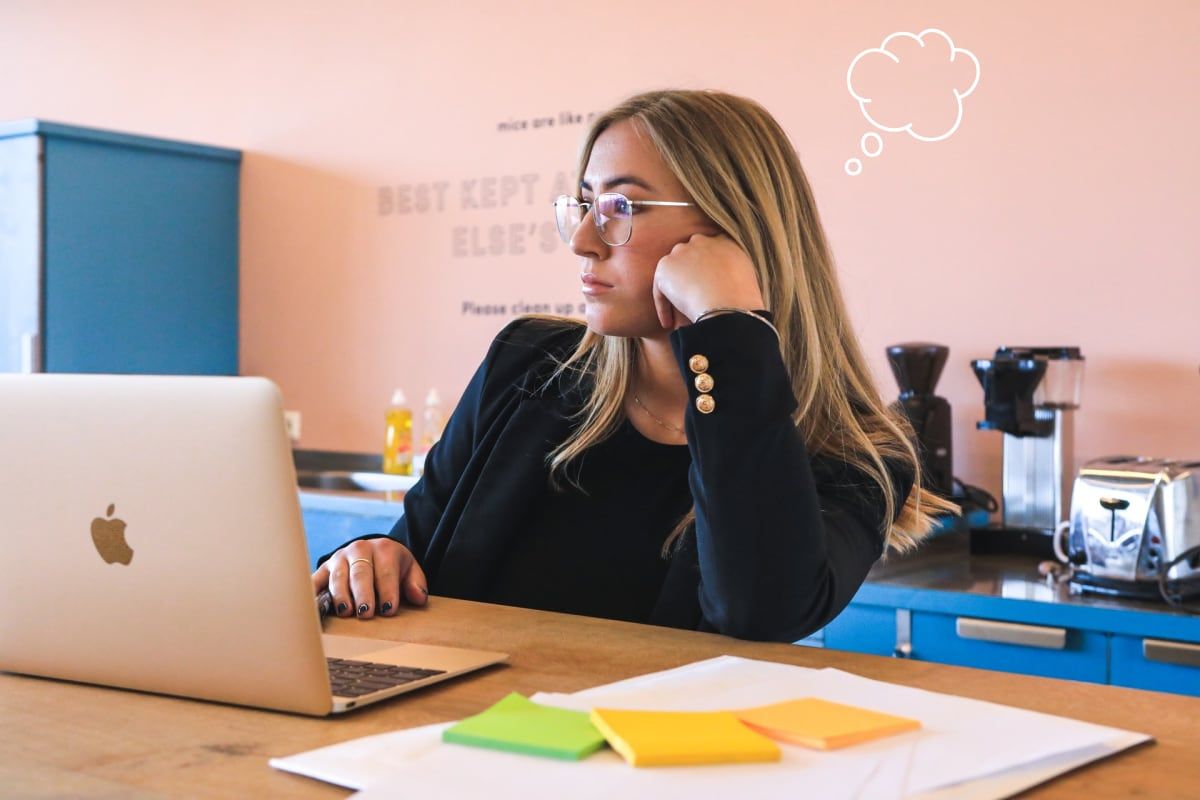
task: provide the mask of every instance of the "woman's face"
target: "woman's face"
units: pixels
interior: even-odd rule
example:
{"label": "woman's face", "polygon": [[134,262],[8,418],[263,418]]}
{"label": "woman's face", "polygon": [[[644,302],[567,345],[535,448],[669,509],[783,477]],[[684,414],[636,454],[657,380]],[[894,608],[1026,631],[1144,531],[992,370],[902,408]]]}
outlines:
{"label": "woman's face", "polygon": [[[677,244],[688,240],[694,233],[719,233],[719,229],[696,207],[634,206],[632,232],[628,243],[615,247],[604,242],[595,226],[592,210],[586,215],[569,242],[573,252],[580,257],[581,279],[589,330],[601,334],[628,337],[661,337],[667,333],[658,321],[652,297],[652,285],[658,261]],[[632,201],[645,200],[670,201],[691,201],[647,137],[639,135],[636,122],[626,120],[611,124],[595,141],[580,189],[580,200],[590,202],[602,192],[619,192]]]}

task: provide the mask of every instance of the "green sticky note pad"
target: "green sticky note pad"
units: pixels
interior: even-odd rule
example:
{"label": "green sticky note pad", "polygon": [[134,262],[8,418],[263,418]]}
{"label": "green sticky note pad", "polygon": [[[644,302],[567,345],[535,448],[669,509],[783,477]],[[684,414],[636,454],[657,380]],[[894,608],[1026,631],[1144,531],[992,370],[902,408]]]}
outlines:
{"label": "green sticky note pad", "polygon": [[568,760],[580,760],[606,744],[603,736],[590,720],[588,713],[539,705],[517,693],[512,693],[481,713],[464,719],[443,732],[443,741],[453,743]]}

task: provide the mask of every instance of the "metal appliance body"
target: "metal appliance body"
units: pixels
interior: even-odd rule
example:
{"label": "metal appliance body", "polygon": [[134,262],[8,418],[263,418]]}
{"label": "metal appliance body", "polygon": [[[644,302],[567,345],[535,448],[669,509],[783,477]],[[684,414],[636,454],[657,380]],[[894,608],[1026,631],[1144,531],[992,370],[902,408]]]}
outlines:
{"label": "metal appliance body", "polygon": [[1006,528],[1038,529],[1050,534],[1066,515],[1070,502],[1073,477],[1071,472],[1074,456],[1074,414],[1070,409],[1038,408],[1034,411],[1035,419],[1049,423],[1049,434],[1044,436],[1017,436],[1006,433],[1003,438],[1002,488],[1003,502],[1003,521]]}
{"label": "metal appliance body", "polygon": [[[1159,574],[1166,565],[1189,550],[1200,547],[1200,461],[1184,461],[1118,455],[1086,462],[1073,485],[1067,555],[1076,566],[1072,581],[1088,590],[1135,596],[1159,597]],[[1196,554],[1173,567],[1165,577],[1182,588],[1181,595],[1200,593],[1200,549]]]}

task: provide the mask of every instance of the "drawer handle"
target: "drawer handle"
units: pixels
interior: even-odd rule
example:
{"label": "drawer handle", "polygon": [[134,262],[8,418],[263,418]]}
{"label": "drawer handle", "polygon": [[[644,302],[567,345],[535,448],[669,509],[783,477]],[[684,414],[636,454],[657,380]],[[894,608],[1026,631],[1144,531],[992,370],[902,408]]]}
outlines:
{"label": "drawer handle", "polygon": [[1187,666],[1200,667],[1200,645],[1171,641],[1151,639],[1143,639],[1143,656],[1149,661]]}
{"label": "drawer handle", "polygon": [[1020,645],[1040,648],[1062,650],[1066,644],[1066,628],[1037,626],[970,618],[960,617],[956,621],[956,630],[958,637],[993,642]]}

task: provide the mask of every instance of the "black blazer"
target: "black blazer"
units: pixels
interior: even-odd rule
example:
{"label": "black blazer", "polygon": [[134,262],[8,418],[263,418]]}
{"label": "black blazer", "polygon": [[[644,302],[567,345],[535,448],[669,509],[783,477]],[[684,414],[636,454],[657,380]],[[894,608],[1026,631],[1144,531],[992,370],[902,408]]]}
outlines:
{"label": "black blazer", "polygon": [[[739,313],[712,317],[672,333],[671,342],[691,396],[685,423],[693,463],[688,474],[698,520],[674,553],[650,623],[722,633],[748,639],[795,641],[824,626],[846,606],[883,550],[883,496],[875,484],[840,460],[811,458],[790,416],[797,406],[774,334],[768,326]],[[405,513],[388,535],[409,547],[424,570],[433,594],[485,601],[492,572],[548,481],[547,455],[571,432],[571,417],[585,398],[571,377],[548,382],[558,361],[571,352],[586,330],[578,324],[523,317],[509,324],[496,338],[448,422],[441,439],[428,454],[423,477],[404,497]],[[690,358],[705,356],[716,406],[712,414],[698,412]],[[898,486],[897,503],[902,504],[912,487],[912,474],[905,467],[888,463]]]}

